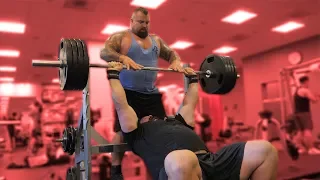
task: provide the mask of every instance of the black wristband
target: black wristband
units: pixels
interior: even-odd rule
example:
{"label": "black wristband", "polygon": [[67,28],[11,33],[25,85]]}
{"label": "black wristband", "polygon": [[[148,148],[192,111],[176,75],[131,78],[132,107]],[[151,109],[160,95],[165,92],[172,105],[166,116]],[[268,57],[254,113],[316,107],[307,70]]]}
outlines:
{"label": "black wristband", "polygon": [[190,76],[186,76],[186,77],[188,80],[188,84],[194,83],[198,83],[198,76],[196,75],[192,75]]}
{"label": "black wristband", "polygon": [[110,79],[119,79],[119,76],[120,72],[116,70],[107,70],[107,78]]}

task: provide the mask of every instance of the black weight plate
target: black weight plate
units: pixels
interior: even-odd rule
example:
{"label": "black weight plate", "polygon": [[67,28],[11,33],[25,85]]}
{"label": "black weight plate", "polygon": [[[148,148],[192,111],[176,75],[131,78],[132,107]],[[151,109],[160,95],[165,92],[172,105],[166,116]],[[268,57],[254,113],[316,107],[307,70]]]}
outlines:
{"label": "black weight plate", "polygon": [[63,137],[62,135],[63,142],[62,140],[62,145],[64,152],[68,152],[68,137],[67,128],[65,128],[63,132]]}
{"label": "black weight plate", "polygon": [[235,87],[237,79],[237,74],[236,67],[232,58],[230,57],[226,57],[227,60],[232,71],[231,72],[233,73],[230,73],[230,83],[228,84],[229,86],[227,92],[229,92]]}
{"label": "black weight plate", "polygon": [[74,145],[75,143],[74,128],[72,127],[68,127],[69,141],[69,146],[68,151],[69,155],[72,155],[74,153],[75,147]]}
{"label": "black weight plate", "polygon": [[[62,56],[66,57],[65,58],[65,61],[67,65],[67,67],[64,67],[62,68],[64,76],[61,76],[61,73],[60,74],[60,78],[62,83],[60,83],[60,88],[63,90],[73,90],[73,87],[74,81],[76,78],[76,71],[74,66],[73,68],[74,61],[73,63],[74,58],[73,55],[73,51],[71,43],[69,39],[64,39],[60,40],[63,42],[63,52]],[[62,77],[64,78],[62,79],[61,77]],[[61,57],[61,52],[60,55]]]}
{"label": "black weight plate", "polygon": [[219,91],[225,80],[225,76],[224,75],[226,70],[225,65],[221,59],[215,55],[208,55],[202,63],[200,67],[200,71],[205,71],[209,70],[213,72],[218,72],[216,73],[221,74],[216,77],[207,78],[205,74],[203,74],[199,75],[199,79],[201,87],[202,87],[203,91],[209,94],[214,94]]}
{"label": "black weight plate", "polygon": [[[64,39],[61,39],[59,47],[58,55],[60,63],[66,65],[67,65],[67,58],[71,58],[69,57],[67,57],[66,48],[67,50],[66,44]],[[67,82],[67,75],[68,67],[64,66],[59,68],[59,76],[60,88],[62,91],[65,87]]]}
{"label": "black weight plate", "polygon": [[225,56],[219,56],[219,57],[223,63],[225,67],[225,74],[222,76],[226,77],[224,78],[225,80],[220,88],[216,93],[217,94],[225,94],[225,92],[229,87],[229,82],[228,84],[229,80],[230,82],[231,76],[230,72],[232,72],[232,70],[230,66],[228,61],[227,60]]}
{"label": "black weight plate", "polygon": [[76,78],[77,77],[73,82],[73,90],[83,90],[85,87],[87,83],[87,79],[85,75],[88,73],[84,71],[88,68],[84,67],[85,66],[87,66],[82,62],[84,62],[83,49],[81,42],[74,39],[70,39],[70,42],[72,46],[73,54],[73,65],[75,68],[76,74],[77,74]]}
{"label": "black weight plate", "polygon": [[66,180],[77,180],[76,173],[76,168],[72,167],[71,167],[67,169],[66,176]]}
{"label": "black weight plate", "polygon": [[76,138],[75,129],[72,127],[69,128],[70,135],[71,139],[70,137],[70,147],[68,152],[70,156],[71,155],[75,152],[75,144]]}
{"label": "black weight plate", "polygon": [[86,80],[86,84],[88,83],[89,73],[89,67],[90,61],[88,53],[88,49],[86,44],[85,41],[79,39],[77,39],[81,42],[83,50],[83,58],[84,56],[83,61],[83,68],[86,68],[83,71],[84,75],[83,73],[84,77],[88,80]]}
{"label": "black weight plate", "polygon": [[230,92],[233,87],[231,86],[233,86],[231,82],[232,82],[233,74],[234,76],[233,69],[233,68],[230,62],[226,56],[221,56],[222,59],[225,64],[226,70],[226,75],[225,73],[226,79],[226,80],[221,88],[219,92],[219,94],[225,94],[229,92]]}
{"label": "black weight plate", "polygon": [[81,63],[81,76],[83,90],[86,86],[88,81],[89,73],[89,60],[88,56],[87,47],[83,40],[78,39],[74,39],[77,43],[78,50],[79,56],[79,57],[83,57],[81,59],[80,65]]}

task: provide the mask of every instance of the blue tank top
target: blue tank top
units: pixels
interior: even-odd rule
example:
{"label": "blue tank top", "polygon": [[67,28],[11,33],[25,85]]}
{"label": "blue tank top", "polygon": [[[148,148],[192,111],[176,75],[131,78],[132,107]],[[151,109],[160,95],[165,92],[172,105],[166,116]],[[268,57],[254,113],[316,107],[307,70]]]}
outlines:
{"label": "blue tank top", "polygon": [[[144,71],[122,70],[120,74],[120,81],[124,89],[130,90],[142,93],[148,94],[159,93],[158,89],[155,86],[155,81],[157,77],[157,72],[155,71]],[[137,42],[134,37],[132,33],[130,31],[132,41],[131,44],[130,48],[127,54],[128,58],[129,57],[137,63],[142,65],[146,67],[158,67],[158,59],[159,49],[156,42],[153,37],[150,36],[152,41],[152,45],[150,48],[146,49],[142,48]]]}

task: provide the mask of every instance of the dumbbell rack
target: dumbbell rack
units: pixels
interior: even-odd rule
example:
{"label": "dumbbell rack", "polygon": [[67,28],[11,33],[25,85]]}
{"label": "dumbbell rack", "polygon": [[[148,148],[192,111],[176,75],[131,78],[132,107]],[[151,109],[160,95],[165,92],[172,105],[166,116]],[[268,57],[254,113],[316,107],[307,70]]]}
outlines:
{"label": "dumbbell rack", "polygon": [[[120,144],[109,144],[107,140],[106,140],[91,126],[90,119],[90,112],[89,85],[89,80],[85,89],[84,87],[82,98],[82,107],[78,123],[78,127],[76,131],[75,154],[75,163],[76,167],[75,176],[77,180],[91,180],[91,171],[92,167],[91,160],[91,156],[94,154],[104,153],[111,152],[122,152],[130,150],[126,143]],[[91,138],[95,140],[99,145],[91,146]]]}

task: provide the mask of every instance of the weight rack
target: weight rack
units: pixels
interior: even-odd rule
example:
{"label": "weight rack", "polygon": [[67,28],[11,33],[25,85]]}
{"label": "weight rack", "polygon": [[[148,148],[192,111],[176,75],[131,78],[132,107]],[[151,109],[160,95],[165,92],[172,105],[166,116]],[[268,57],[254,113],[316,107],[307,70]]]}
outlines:
{"label": "weight rack", "polygon": [[[83,93],[82,98],[82,108],[80,117],[78,123],[78,127],[76,131],[75,154],[76,175],[77,179],[84,180],[91,180],[91,171],[92,167],[91,160],[91,156],[94,154],[113,152],[121,152],[130,150],[126,143],[120,144],[111,144],[106,140],[91,126],[90,119],[90,110],[89,89],[89,79],[87,85],[82,92]],[[99,145],[91,146],[91,138],[95,140]]]}

